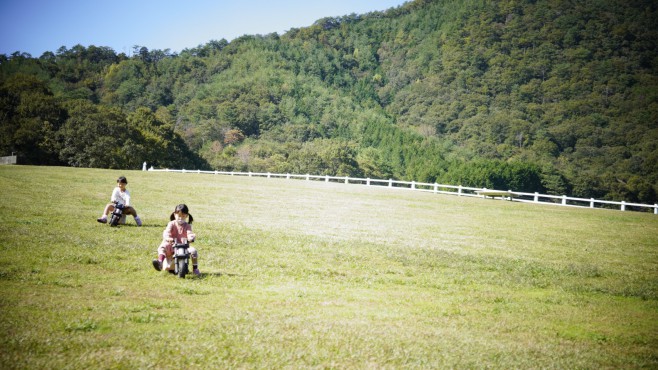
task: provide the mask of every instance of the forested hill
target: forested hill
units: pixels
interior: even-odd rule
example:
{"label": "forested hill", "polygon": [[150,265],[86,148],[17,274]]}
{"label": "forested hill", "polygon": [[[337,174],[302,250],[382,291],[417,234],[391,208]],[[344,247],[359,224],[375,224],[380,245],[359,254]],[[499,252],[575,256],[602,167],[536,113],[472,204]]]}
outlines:
{"label": "forested hill", "polygon": [[230,42],[222,39],[175,53],[136,46],[130,56],[101,46],[63,48],[35,57],[20,52],[0,56],[0,156],[18,152],[24,163],[115,168],[141,168],[142,161],[158,167],[323,174],[402,179],[653,203],[657,202],[658,180],[658,5],[654,0],[522,1],[488,1],[416,0],[386,11],[321,19],[309,27],[290,30],[284,34],[246,35]]}

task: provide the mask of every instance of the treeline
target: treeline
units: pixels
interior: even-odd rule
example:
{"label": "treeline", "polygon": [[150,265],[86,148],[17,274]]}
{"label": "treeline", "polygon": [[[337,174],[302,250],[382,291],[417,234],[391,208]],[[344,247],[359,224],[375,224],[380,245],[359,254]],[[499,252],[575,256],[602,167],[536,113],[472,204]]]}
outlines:
{"label": "treeline", "polygon": [[55,97],[45,82],[32,75],[15,74],[5,80],[0,88],[0,113],[3,118],[0,128],[0,146],[5,153],[11,151],[18,154],[22,164],[63,165],[79,167],[118,168],[140,168],[143,161],[164,166],[195,168],[206,164],[199,156],[191,151],[179,134],[175,133],[166,109],[153,112],[143,106],[127,113],[118,107],[98,104],[86,99],[63,99]]}
{"label": "treeline", "polygon": [[27,163],[92,167],[139,168],[144,161],[159,167],[323,174],[422,181],[652,203],[658,201],[658,41],[656,5],[654,1],[477,1],[417,0],[386,11],[320,19],[309,27],[290,30],[283,35],[246,35],[230,42],[219,40],[175,53],[135,46],[131,55],[117,54],[111,48],[79,45],[45,53],[37,58],[18,52],[0,57],[0,153],[18,152]]}

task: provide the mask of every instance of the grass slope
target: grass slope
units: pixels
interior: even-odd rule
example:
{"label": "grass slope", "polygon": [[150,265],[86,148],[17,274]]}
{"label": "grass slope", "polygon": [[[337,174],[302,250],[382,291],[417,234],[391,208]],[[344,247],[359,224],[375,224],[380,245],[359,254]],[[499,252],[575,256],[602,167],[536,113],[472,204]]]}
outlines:
{"label": "grass slope", "polygon": [[[0,202],[0,368],[204,368],[602,368],[658,368],[658,217],[653,214],[532,205],[363,186],[291,180],[204,175],[42,167],[1,166],[0,177],[4,190]],[[203,276],[181,279],[154,271],[150,264],[171,210],[180,202],[188,204],[194,217]],[[129,224],[115,229],[96,222],[120,174],[128,177],[133,202],[146,224],[139,229],[130,217]]]}

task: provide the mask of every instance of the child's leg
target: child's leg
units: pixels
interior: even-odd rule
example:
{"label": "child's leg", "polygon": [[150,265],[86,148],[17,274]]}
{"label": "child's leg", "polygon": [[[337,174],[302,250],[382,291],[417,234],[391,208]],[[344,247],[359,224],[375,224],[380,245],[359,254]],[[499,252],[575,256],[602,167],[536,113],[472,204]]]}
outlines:
{"label": "child's leg", "polygon": [[112,203],[108,203],[105,208],[101,217],[97,219],[97,221],[103,223],[107,222],[107,215],[114,210],[114,204]]}
{"label": "child's leg", "polygon": [[193,266],[196,268],[197,266],[198,257],[198,253],[196,249],[195,248],[190,246],[188,249],[189,253],[191,254],[191,258]]}
{"label": "child's leg", "polygon": [[132,215],[134,218],[138,226],[142,226],[142,222],[136,211],[134,207],[129,206],[124,209],[124,214],[127,215]]}
{"label": "child's leg", "polygon": [[106,217],[108,214],[114,210],[114,204],[112,203],[108,203],[105,208],[102,217]]}
{"label": "child's leg", "polygon": [[163,260],[163,256],[167,261],[169,266],[169,269],[173,269],[173,245],[165,241],[163,241],[163,242],[159,248],[158,252],[158,256],[161,261]]}
{"label": "child's leg", "polygon": [[193,271],[196,275],[200,275],[200,274],[198,270],[198,254],[197,250],[193,247],[189,247],[188,249],[191,255],[191,258],[193,266]]}
{"label": "child's leg", "polygon": [[171,260],[173,256],[173,249],[170,243],[163,241],[157,250],[158,254],[158,259],[153,261],[154,266],[158,271],[162,270],[165,258],[169,263],[167,268],[171,267]]}

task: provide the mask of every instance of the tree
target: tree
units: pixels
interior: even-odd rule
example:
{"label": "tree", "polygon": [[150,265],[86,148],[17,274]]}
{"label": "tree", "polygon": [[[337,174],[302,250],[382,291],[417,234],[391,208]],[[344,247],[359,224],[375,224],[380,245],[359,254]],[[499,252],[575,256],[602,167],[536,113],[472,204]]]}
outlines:
{"label": "tree", "polygon": [[209,165],[197,154],[190,151],[190,150],[181,137],[174,130],[173,123],[160,120],[158,116],[166,118],[168,115],[161,113],[159,115],[144,107],[140,107],[136,111],[129,114],[127,118],[128,126],[137,130],[138,135],[133,137],[131,143],[135,150],[132,155],[137,157],[138,161],[145,161],[157,167],[197,169],[208,169]]}
{"label": "tree", "polygon": [[392,177],[393,172],[388,162],[381,151],[381,150],[371,147],[367,147],[359,151],[359,152],[356,158],[359,168],[363,175],[369,178],[382,179],[388,179]]}
{"label": "tree", "polygon": [[0,87],[0,150],[5,156],[16,152],[20,157],[21,163],[30,164],[60,164],[56,156],[58,145],[55,134],[65,118],[65,113],[56,100],[45,83],[34,76],[16,74],[7,79]]}
{"label": "tree", "polygon": [[232,129],[227,131],[224,135],[224,144],[228,145],[232,145],[238,143],[243,140],[244,140],[245,137],[243,133],[238,129]]}
{"label": "tree", "polygon": [[127,124],[126,118],[119,109],[95,105],[87,101],[80,100],[67,102],[66,107],[69,117],[58,132],[58,136],[62,146],[59,153],[60,159],[70,166],[77,167],[116,168],[139,168],[142,162],[140,156],[143,150],[140,146],[138,132]]}
{"label": "tree", "polygon": [[441,179],[443,183],[456,184],[473,187],[503,190],[511,190],[525,192],[544,192],[544,188],[542,184],[541,173],[539,167],[533,164],[521,162],[504,162],[496,160],[478,160],[470,162],[461,162],[451,165]]}

